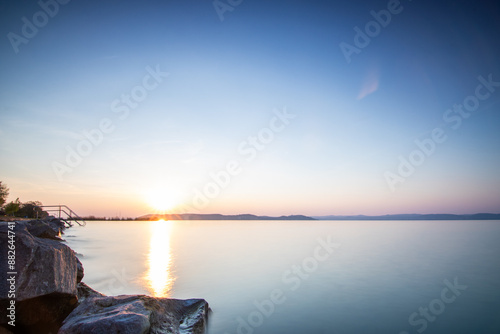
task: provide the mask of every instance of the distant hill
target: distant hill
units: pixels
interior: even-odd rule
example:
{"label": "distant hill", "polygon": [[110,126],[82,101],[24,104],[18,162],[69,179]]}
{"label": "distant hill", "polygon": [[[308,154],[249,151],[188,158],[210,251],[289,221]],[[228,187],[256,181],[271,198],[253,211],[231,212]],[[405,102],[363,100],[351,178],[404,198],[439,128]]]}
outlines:
{"label": "distant hill", "polygon": [[342,216],[331,215],[327,216],[318,216],[312,217],[319,220],[500,220],[500,214],[482,213],[478,213],[476,214],[465,215],[445,214],[395,214],[391,215],[369,216],[364,215]]}
{"label": "distant hill", "polygon": [[189,213],[185,214],[150,214],[146,215],[136,218],[136,220],[154,220],[158,219],[173,220],[316,220],[313,218],[301,215],[293,215],[276,217],[264,216],[260,216],[249,214],[232,215],[212,214],[194,214]]}

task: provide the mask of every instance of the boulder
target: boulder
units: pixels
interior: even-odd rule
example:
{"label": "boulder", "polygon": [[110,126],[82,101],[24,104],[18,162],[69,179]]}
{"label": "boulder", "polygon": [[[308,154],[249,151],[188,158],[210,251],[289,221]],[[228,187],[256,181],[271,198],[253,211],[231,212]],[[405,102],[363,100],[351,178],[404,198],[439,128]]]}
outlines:
{"label": "boulder", "polygon": [[77,257],[77,283],[80,283],[82,280],[84,276],[84,270],[83,265],[79,259]]}
{"label": "boulder", "polygon": [[67,224],[64,220],[51,216],[46,218],[43,220],[54,226],[58,228],[62,231],[67,228]]}
{"label": "boulder", "polygon": [[78,295],[78,299],[79,303],[83,302],[85,299],[89,297],[104,296],[104,295],[97,291],[91,288],[86,284],[83,282],[79,282],[77,286]]}
{"label": "boulder", "polygon": [[33,220],[28,222],[24,223],[27,227],[28,231],[34,236],[36,237],[49,239],[61,241],[61,234],[62,230],[57,224],[47,221],[37,220]]}
{"label": "boulder", "polygon": [[[64,319],[77,305],[77,259],[73,250],[58,241],[34,237],[28,230],[29,224],[16,224],[13,230],[15,234],[15,275],[16,294],[15,298],[16,304],[16,330],[25,333],[55,333]],[[8,286],[6,279],[2,276],[12,271],[7,265],[7,261],[1,261],[0,266],[1,277],[0,282],[0,325],[4,326],[7,321],[6,309],[11,300],[7,298]],[[8,240],[8,223],[0,223],[0,240]],[[8,243],[2,241],[0,248],[1,254],[7,254]]]}
{"label": "boulder", "polygon": [[200,334],[205,332],[206,328],[209,309],[207,302],[201,299],[180,300],[164,298],[157,298],[141,295],[128,296],[123,295],[112,297],[100,296],[88,297],[83,300],[64,321],[58,333],[63,334],[82,334],[86,333],[101,334],[125,333],[178,334]]}

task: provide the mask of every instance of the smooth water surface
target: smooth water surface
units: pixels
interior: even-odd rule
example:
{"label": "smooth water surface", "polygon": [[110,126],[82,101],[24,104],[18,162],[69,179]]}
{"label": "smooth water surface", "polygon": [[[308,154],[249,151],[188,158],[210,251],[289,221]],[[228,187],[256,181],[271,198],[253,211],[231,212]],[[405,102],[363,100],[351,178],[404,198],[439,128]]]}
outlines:
{"label": "smooth water surface", "polygon": [[210,319],[210,334],[257,333],[350,333],[430,333],[500,333],[500,221],[207,221],[125,222],[88,222],[86,227],[74,227],[66,231],[65,240],[78,254],[85,268],[84,282],[104,294],[143,294],[184,299],[203,298],[208,301],[213,312]]}

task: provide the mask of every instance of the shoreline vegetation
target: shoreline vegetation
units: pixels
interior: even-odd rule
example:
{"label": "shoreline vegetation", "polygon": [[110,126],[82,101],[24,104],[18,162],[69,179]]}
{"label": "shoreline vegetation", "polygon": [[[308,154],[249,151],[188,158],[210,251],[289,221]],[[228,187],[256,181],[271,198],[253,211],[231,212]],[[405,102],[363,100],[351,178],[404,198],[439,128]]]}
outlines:
{"label": "shoreline vegetation", "polygon": [[3,261],[0,268],[9,277],[0,281],[0,333],[27,333],[28,334],[51,333],[65,334],[74,333],[158,333],[201,334],[206,332],[210,309],[208,303],[203,299],[191,299],[183,300],[167,298],[158,298],[145,295],[132,295],[106,296],[83,283],[84,267],[73,250],[65,244],[62,238],[67,227],[64,221],[51,216],[43,219],[31,220],[0,221],[0,238],[5,241],[0,244],[1,254],[9,254],[9,261]]}

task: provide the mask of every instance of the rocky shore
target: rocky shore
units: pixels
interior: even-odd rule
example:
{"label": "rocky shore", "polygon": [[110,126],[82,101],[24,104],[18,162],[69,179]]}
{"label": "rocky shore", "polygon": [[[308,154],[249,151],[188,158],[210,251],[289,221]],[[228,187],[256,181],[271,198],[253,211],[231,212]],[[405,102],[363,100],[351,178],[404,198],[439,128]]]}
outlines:
{"label": "rocky shore", "polygon": [[210,310],[207,302],[202,299],[181,300],[165,298],[156,298],[144,295],[105,296],[83,283],[84,270],[74,251],[62,242],[61,238],[65,228],[64,222],[54,218],[19,222],[0,222],[0,251],[2,255],[0,289],[0,333],[57,333],[61,334],[76,333],[103,333],[110,334],[114,333],[189,334],[205,333]]}

